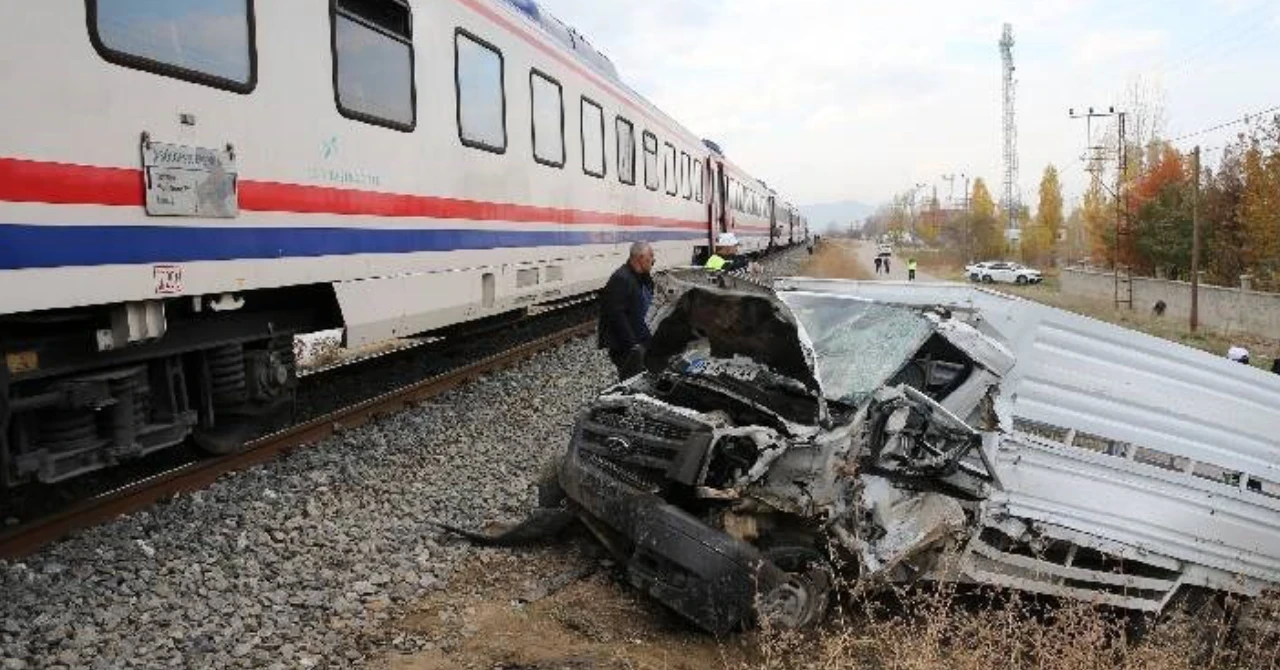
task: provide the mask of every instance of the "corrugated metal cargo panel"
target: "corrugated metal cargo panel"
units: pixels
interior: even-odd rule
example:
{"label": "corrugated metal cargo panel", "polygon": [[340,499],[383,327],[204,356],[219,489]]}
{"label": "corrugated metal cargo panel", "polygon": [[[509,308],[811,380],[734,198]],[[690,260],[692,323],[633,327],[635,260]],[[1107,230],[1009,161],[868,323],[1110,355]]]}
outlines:
{"label": "corrugated metal cargo panel", "polygon": [[989,499],[993,508],[1014,517],[1092,531],[1094,535],[1119,539],[1159,555],[1269,581],[1280,581],[1280,500],[1220,486],[1210,481],[1130,461],[1124,458],[1016,438],[1005,442],[996,458],[1003,488]]}
{"label": "corrugated metal cargo panel", "polygon": [[1280,376],[1131,330],[992,291],[958,284],[915,284],[805,280],[783,280],[798,289],[827,290],[866,298],[918,305],[942,304],[957,310],[975,310],[981,317],[978,328],[998,338],[1011,349],[1018,361],[1004,383],[1003,421],[1017,416],[1155,450],[1280,482]]}

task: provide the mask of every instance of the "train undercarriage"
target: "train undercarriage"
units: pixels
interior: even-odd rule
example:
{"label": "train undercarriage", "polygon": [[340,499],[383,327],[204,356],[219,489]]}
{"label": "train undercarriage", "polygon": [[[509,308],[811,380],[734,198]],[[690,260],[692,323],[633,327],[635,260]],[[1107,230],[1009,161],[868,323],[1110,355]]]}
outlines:
{"label": "train undercarriage", "polygon": [[0,486],[11,487],[27,483],[56,483],[182,444],[190,438],[204,452],[229,454],[291,414],[297,381],[293,348],[293,335],[331,325],[336,317],[331,298],[313,290],[291,290],[239,296],[209,296],[7,316],[0,323],[0,460]]}

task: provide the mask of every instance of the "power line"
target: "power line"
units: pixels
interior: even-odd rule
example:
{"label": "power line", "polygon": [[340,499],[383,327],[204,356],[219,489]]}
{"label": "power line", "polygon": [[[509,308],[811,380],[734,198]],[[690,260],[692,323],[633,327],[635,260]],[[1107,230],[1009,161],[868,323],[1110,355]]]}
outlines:
{"label": "power line", "polygon": [[1170,143],[1177,143],[1212,132],[1233,126],[1242,123],[1246,123],[1251,119],[1275,112],[1280,112],[1280,105],[1277,105],[1258,112],[1247,114],[1240,118],[1225,122],[1197,131],[1178,136],[1167,141]]}
{"label": "power line", "polygon": [[1215,56],[1219,57],[1228,53],[1241,44],[1244,37],[1248,35],[1256,39],[1258,30],[1267,28],[1269,24],[1268,16],[1270,7],[1263,3],[1251,10],[1232,16],[1216,27],[1200,33],[1199,38],[1181,49],[1181,53],[1170,60],[1158,55],[1149,58],[1136,70],[1149,72],[1156,78],[1175,79],[1186,72],[1186,66],[1197,60]]}
{"label": "power line", "polygon": [[1177,64],[1171,71],[1167,69],[1162,73],[1168,76],[1161,77],[1166,81],[1176,81],[1191,74],[1193,70],[1189,67],[1195,60],[1205,60],[1204,65],[1211,67],[1216,63],[1222,63],[1226,58],[1243,48],[1251,46],[1261,38],[1268,36],[1271,30],[1267,21],[1258,21],[1232,39],[1218,43],[1194,57],[1186,59]]}

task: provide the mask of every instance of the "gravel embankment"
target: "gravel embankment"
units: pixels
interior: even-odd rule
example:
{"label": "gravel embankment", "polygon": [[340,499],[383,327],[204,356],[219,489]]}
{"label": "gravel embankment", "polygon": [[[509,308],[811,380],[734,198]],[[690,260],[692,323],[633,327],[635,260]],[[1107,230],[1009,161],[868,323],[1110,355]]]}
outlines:
{"label": "gravel embankment", "polygon": [[[469,547],[441,539],[429,519],[476,527],[489,518],[517,518],[534,502],[533,480],[545,459],[563,450],[576,410],[612,379],[612,367],[586,338],[538,356],[518,368],[486,378],[420,407],[346,434],[284,460],[222,480],[210,489],[82,534],[22,563],[0,564],[0,668],[233,667],[344,667],[362,660],[353,643],[362,631],[386,619],[397,605],[442,586]],[[400,642],[413,650],[413,639]]]}
{"label": "gravel embankment", "polygon": [[[534,502],[534,481],[545,460],[564,450],[576,412],[614,378],[614,370],[591,338],[579,340],[382,421],[353,430],[282,460],[226,478],[208,489],[81,534],[22,562],[0,564],[0,670],[20,668],[343,667],[359,665],[369,656],[369,635],[404,605],[446,585],[453,570],[476,550],[442,537],[428,520],[475,527],[490,519],[518,519]],[[789,275],[808,257],[803,248],[765,260],[767,273]],[[428,642],[403,636],[385,642],[387,651],[418,651]]]}
{"label": "gravel embankment", "polygon": [[764,273],[772,277],[800,276],[802,268],[809,262],[812,257],[807,251],[806,247],[802,245],[767,258],[762,262]]}

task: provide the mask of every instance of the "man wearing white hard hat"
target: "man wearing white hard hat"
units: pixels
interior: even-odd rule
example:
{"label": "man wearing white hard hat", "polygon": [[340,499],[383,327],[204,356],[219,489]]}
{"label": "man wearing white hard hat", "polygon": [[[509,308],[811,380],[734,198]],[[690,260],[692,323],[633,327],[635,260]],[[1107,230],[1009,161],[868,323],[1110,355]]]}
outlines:
{"label": "man wearing white hard hat", "polygon": [[719,233],[717,238],[715,251],[705,263],[705,268],[714,271],[732,271],[746,269],[749,265],[749,260],[738,254],[739,248],[739,242],[735,234],[731,232]]}

